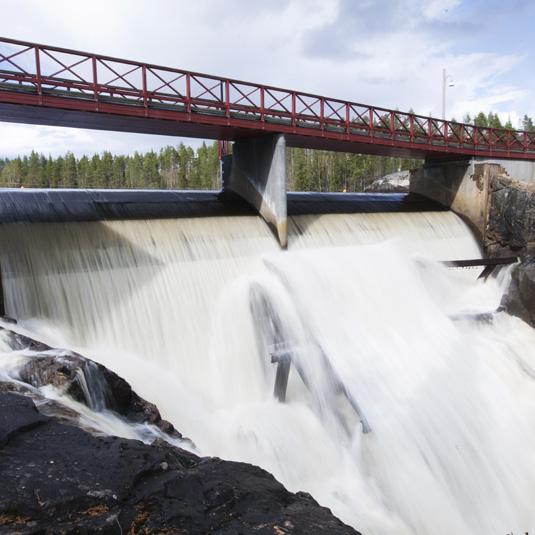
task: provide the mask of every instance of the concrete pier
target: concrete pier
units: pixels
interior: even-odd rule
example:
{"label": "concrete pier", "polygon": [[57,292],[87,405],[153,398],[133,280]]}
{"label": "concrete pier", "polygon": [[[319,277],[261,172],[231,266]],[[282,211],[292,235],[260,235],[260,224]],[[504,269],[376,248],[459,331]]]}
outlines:
{"label": "concrete pier", "polygon": [[469,222],[480,238],[484,238],[485,229],[488,212],[489,174],[498,170],[493,168],[494,164],[480,163],[474,159],[461,159],[451,161],[426,161],[423,167],[412,174],[410,184],[410,191],[419,194],[436,201],[442,205],[453,210]]}
{"label": "concrete pier", "polygon": [[233,155],[226,156],[223,163],[223,192],[232,192],[240,196],[253,206],[273,229],[282,247],[286,247],[288,238],[287,205],[286,144],[284,135],[277,134],[236,141],[233,145]]}

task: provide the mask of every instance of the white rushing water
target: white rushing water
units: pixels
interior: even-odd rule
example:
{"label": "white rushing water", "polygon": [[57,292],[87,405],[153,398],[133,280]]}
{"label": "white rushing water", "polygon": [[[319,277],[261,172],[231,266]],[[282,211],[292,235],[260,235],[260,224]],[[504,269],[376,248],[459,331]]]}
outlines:
{"label": "white rushing water", "polygon": [[[478,245],[462,221],[449,212],[424,213],[299,216],[290,221],[290,251],[281,252],[266,226],[256,216],[128,222],[15,225],[1,229],[1,261],[7,309],[31,333],[52,345],[74,349],[104,364],[126,378],[140,395],[157,404],[164,416],[196,443],[199,453],[255,463],[269,470],[292,491],[306,490],[343,520],[366,534],[444,534],[521,533],[535,529],[535,510],[531,502],[535,487],[535,332],[521,321],[500,312],[487,321],[472,316],[497,309],[507,276],[486,282],[476,281],[473,271],[447,269],[435,261],[480,257]],[[277,364],[271,362],[271,353],[292,358],[285,404],[273,396]]]}

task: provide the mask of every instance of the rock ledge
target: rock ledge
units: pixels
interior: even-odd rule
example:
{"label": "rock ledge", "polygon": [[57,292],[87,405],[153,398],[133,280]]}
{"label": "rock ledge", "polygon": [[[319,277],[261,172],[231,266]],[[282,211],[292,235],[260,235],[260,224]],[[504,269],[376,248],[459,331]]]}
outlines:
{"label": "rock ledge", "polygon": [[[50,356],[48,347],[12,333],[14,349],[30,348],[47,354],[36,353],[22,369],[19,381],[0,382],[0,471],[2,478],[0,489],[0,533],[21,534],[61,533],[154,534],[158,533],[197,534],[211,533],[226,534],[357,534],[355,530],[341,522],[326,508],[319,506],[308,493],[290,493],[269,473],[255,466],[213,458],[203,458],[171,444],[172,439],[181,436],[169,423],[162,420],[155,406],[138,397],[126,382],[105,368],[79,355]],[[90,404],[76,380],[80,369],[96,366],[111,390],[103,396],[121,418],[133,423],[148,422],[169,433],[170,442],[158,437],[152,444],[91,432],[76,425],[77,419],[72,410],[42,413],[33,400],[39,400],[38,386],[53,384],[84,403]]]}

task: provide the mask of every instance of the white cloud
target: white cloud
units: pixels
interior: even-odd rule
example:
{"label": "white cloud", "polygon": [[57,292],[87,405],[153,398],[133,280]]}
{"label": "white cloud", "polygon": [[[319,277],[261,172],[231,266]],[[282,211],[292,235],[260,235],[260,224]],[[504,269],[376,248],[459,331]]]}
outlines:
{"label": "white cloud", "polygon": [[449,11],[454,9],[459,6],[461,0],[428,0],[422,4],[422,8],[423,14],[425,18],[432,20],[443,18]]}
{"label": "white cloud", "polygon": [[82,129],[4,123],[0,123],[0,155],[9,158],[31,153],[32,150],[45,155],[57,156],[62,155],[69,151],[78,156],[109,151],[115,154],[132,154],[136,151],[143,152],[169,145],[175,145],[184,140],[193,147],[198,147],[203,141],[194,139],[183,140],[167,136],[128,134],[117,132],[106,132]]}
{"label": "white cloud", "polygon": [[514,111],[510,111],[500,112],[498,115],[501,123],[505,125],[509,120],[514,128],[522,128],[522,116],[517,113],[518,112]]}

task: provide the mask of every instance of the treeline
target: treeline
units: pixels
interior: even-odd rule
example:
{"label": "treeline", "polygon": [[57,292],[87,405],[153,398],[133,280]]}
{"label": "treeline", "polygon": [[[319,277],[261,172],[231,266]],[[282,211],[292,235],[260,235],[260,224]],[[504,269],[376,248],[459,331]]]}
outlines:
{"label": "treeline", "polygon": [[204,144],[195,151],[182,143],[177,147],[165,147],[158,152],[150,151],[143,154],[136,152],[131,156],[113,155],[109,152],[76,158],[72,152],[55,158],[33,152],[28,156],[0,160],[0,186],[7,187],[84,188],[151,188],[174,189],[217,189],[219,185],[219,164],[217,144]]}
{"label": "treeline", "polygon": [[[113,155],[109,152],[76,158],[73,153],[54,158],[33,152],[28,156],[18,157],[10,160],[0,159],[0,187],[87,188],[150,188],[173,189],[219,189],[221,180],[217,143],[208,145],[204,144],[196,150],[182,144],[177,147],[165,147],[157,153],[152,151],[142,154],[137,152],[131,156]],[[302,149],[287,149],[289,189],[304,191],[363,191],[374,179],[396,171],[419,166],[419,161],[377,156],[359,155]]]}
{"label": "treeline", "polygon": [[413,169],[422,166],[422,160],[396,158],[380,156],[364,155],[305,149],[289,149],[287,153],[289,182],[288,186],[290,190],[299,191],[337,192],[344,191],[352,192],[359,191],[365,191],[376,179],[398,171]]}
{"label": "treeline", "polygon": [[[496,113],[490,112],[487,114],[481,112],[473,118],[467,113],[463,119],[463,123],[472,124],[479,127],[502,128],[513,130],[518,128],[513,126],[509,118],[503,125]],[[532,118],[527,115],[523,115],[519,129],[531,132],[535,132],[535,126]]]}

